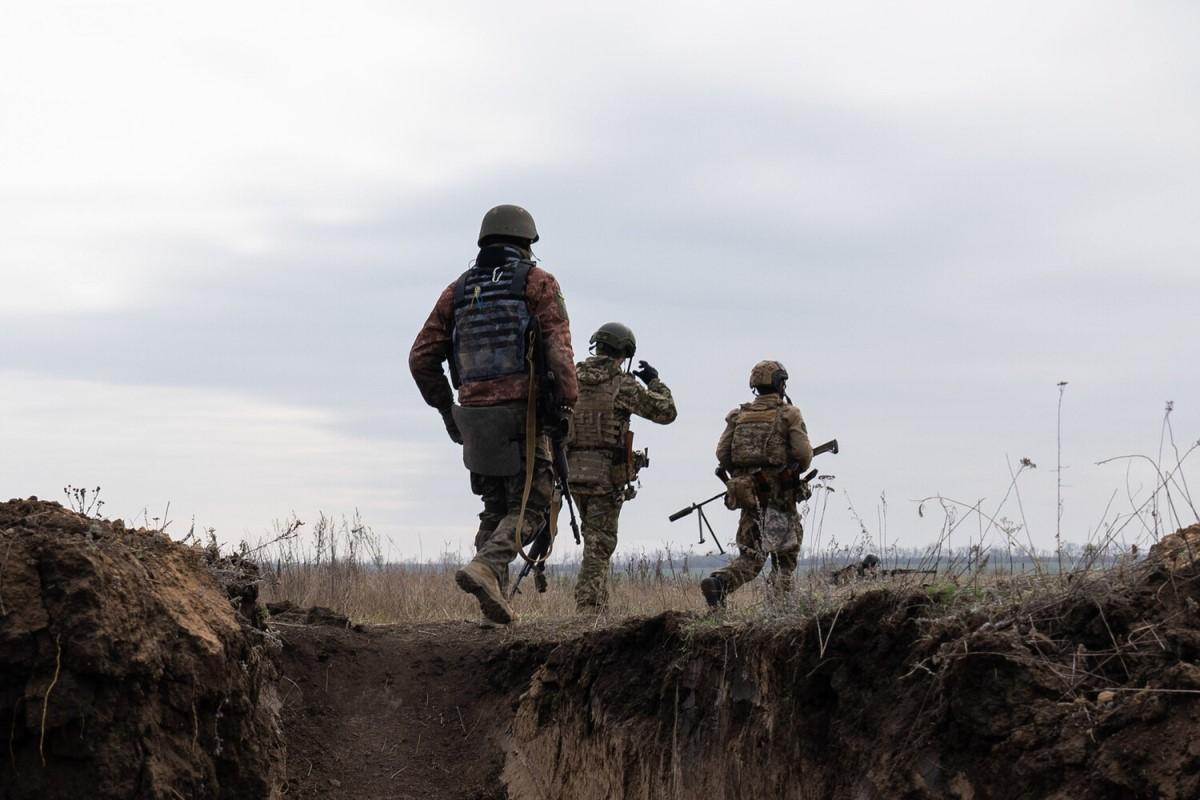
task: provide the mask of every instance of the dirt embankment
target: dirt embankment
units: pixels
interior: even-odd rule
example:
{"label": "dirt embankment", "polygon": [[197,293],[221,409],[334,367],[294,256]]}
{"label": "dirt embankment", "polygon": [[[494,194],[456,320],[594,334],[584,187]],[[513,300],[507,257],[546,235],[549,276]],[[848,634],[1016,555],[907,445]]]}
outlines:
{"label": "dirt embankment", "polygon": [[1122,580],[1111,575],[1050,599],[976,615],[945,617],[924,593],[869,592],[838,612],[805,624],[761,627],[701,626],[683,615],[669,615],[590,635],[558,647],[536,674],[515,715],[503,776],[511,798],[803,798],[1191,798],[1200,797],[1200,619],[1200,525],[1166,539]]}
{"label": "dirt embankment", "polygon": [[1200,795],[1200,525],[1165,539],[1144,562],[1005,605],[992,601],[969,613],[947,612],[944,593],[874,590],[817,619],[797,614],[742,625],[676,613],[604,628],[580,618],[484,630],[467,621],[358,628],[329,611],[276,607],[270,631],[262,631],[254,577],[242,565],[149,533],[80,517],[50,502],[0,503],[0,798],[444,798],[448,800],[840,798],[1177,798]]}
{"label": "dirt embankment", "polygon": [[271,636],[253,627],[240,616],[199,549],[184,547],[155,532],[126,530],[121,523],[90,520],[54,504],[33,499],[0,503],[0,799],[27,798],[265,798],[275,796],[284,760]]}

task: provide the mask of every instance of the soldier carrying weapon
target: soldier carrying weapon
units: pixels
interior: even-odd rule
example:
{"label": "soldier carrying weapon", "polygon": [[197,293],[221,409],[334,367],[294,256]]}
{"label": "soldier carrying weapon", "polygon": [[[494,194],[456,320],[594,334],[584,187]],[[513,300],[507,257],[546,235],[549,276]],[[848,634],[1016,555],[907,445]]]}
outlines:
{"label": "soldier carrying weapon", "polygon": [[[530,247],[539,237],[531,214],[518,206],[500,205],[487,212],[481,226],[476,263],[443,291],[409,352],[409,367],[425,401],[440,412],[450,439],[463,445],[463,460],[471,475],[471,490],[483,500],[474,559],[454,575],[459,588],[477,597],[483,615],[493,623],[508,624],[515,618],[505,596],[509,564],[528,544],[547,517],[554,486],[550,432],[566,432],[564,423],[579,394],[565,302],[555,277],[535,264]],[[442,362],[449,361],[451,381],[458,392],[458,406],[444,372]],[[554,397],[555,409],[538,403],[538,394]],[[565,468],[558,477],[566,485]],[[546,391],[552,375],[553,391]]]}
{"label": "soldier carrying weapon", "polygon": [[715,572],[701,582],[701,589],[709,607],[723,607],[728,595],[760,573],[769,555],[773,569],[767,580],[774,594],[789,592],[799,555],[803,532],[796,505],[808,483],[801,477],[808,469],[814,454],[800,410],[792,404],[786,393],[787,371],[779,361],[765,360],[753,366],[748,383],[758,397],[730,411],[716,450],[719,469],[726,481],[726,507],[742,510],[736,537],[740,555],[728,566]]}

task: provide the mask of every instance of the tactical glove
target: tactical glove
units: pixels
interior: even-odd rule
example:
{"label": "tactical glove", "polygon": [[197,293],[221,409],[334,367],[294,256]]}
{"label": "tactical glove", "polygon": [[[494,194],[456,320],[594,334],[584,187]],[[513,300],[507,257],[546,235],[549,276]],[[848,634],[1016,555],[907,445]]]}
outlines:
{"label": "tactical glove", "polygon": [[457,444],[463,444],[463,437],[453,417],[453,405],[440,411],[445,425],[446,430],[451,440]]}
{"label": "tactical glove", "polygon": [[639,362],[639,369],[633,371],[632,374],[639,378],[648,385],[651,381],[657,380],[659,375],[658,370],[653,367],[643,360]]}

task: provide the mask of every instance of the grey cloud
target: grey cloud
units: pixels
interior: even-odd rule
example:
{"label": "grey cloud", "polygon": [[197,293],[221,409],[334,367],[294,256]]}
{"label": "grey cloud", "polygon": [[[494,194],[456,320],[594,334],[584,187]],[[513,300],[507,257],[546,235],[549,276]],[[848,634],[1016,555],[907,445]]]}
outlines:
{"label": "grey cloud", "polygon": [[[857,442],[842,461],[864,496],[895,484],[903,470],[934,484],[956,467],[904,448],[939,429],[948,437],[976,436],[978,450],[996,458],[1005,445],[1003,431],[1025,423],[1014,404],[1053,393],[1053,382],[1083,371],[1108,388],[1152,373],[1183,397],[1200,389],[1188,366],[1196,330],[1180,299],[1195,279],[1093,270],[1086,229],[1063,242],[1063,224],[1080,206],[1119,201],[1128,188],[1157,178],[1050,156],[1033,140],[953,148],[954,130],[931,131],[912,117],[763,97],[702,94],[688,87],[663,86],[591,111],[576,162],[516,173],[503,171],[435,191],[367,198],[376,210],[359,222],[323,225],[291,223],[271,233],[281,249],[253,258],[194,243],[159,242],[158,259],[236,267],[209,275],[200,271],[163,288],[167,301],[117,314],[0,320],[1,367],[110,382],[216,387],[337,411],[341,431],[373,439],[435,441],[443,435],[407,378],[406,350],[441,288],[466,266],[481,211],[494,202],[521,202],[533,210],[544,232],[540,253],[565,287],[580,352],[592,327],[615,317],[638,329],[644,352],[673,382],[683,413],[676,429],[645,431],[665,464],[647,477],[656,489],[632,511],[633,524],[661,534],[660,515],[708,475],[712,442],[725,409],[744,398],[744,372],[765,353],[787,360],[815,436],[872,431],[882,442]],[[420,495],[462,500],[462,482],[444,488],[444,471],[420,477]],[[1079,428],[1113,437],[1102,407],[1076,411]],[[1194,253],[1195,229],[1164,231]],[[739,186],[741,167],[760,177]]]}

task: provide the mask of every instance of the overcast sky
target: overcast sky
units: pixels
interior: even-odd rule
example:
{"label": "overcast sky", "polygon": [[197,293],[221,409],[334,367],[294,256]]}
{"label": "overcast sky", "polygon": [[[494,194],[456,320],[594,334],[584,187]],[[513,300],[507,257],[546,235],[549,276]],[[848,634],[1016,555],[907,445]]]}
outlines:
{"label": "overcast sky", "polygon": [[[62,3],[39,0],[0,7],[0,495],[60,498],[63,485],[101,485],[112,517],[157,516],[169,501],[176,533],[195,519],[229,541],[265,535],[277,517],[360,511],[401,557],[470,550],[477,510],[459,454],[407,375],[407,349],[441,289],[468,265],[482,212],[501,202],[530,209],[543,236],[535,251],[564,287],[580,357],[597,325],[623,320],[676,395],[681,415],[672,427],[634,426],[652,456],[641,495],[621,516],[624,549],[685,546],[695,538],[694,522],[666,523],[669,512],[715,493],[713,449],[727,409],[748,398],[747,370],[762,357],[782,360],[815,442],[837,436],[843,452],[817,461],[835,479],[823,535],[844,542],[859,535],[849,504],[877,536],[885,494],[889,542],[918,546],[937,538],[941,515],[918,517],[916,500],[937,493],[993,509],[1009,486],[1008,462],[1030,457],[1039,467],[1021,476],[1023,510],[1037,545],[1054,543],[1057,382],[1063,381],[1064,538],[1085,542],[1117,490],[1110,517],[1146,495],[1153,474],[1101,458],[1158,451],[1165,401],[1181,450],[1200,438],[1197,298],[1200,294],[1200,6],[1193,2],[653,3]],[[732,538],[735,514],[713,509],[724,538]]]}

